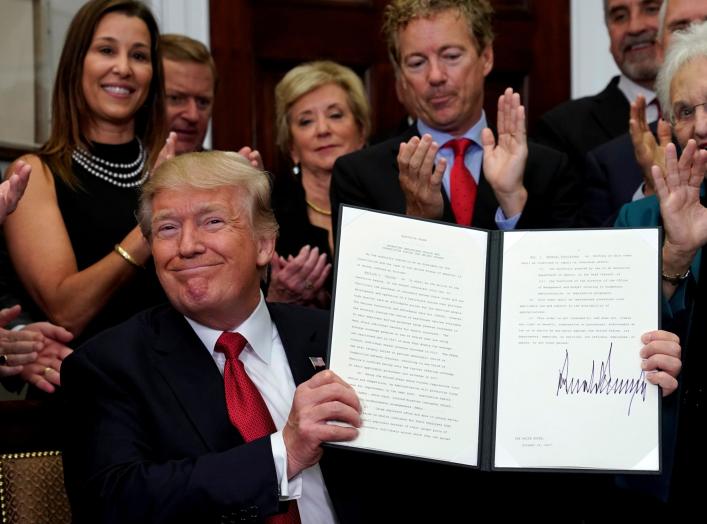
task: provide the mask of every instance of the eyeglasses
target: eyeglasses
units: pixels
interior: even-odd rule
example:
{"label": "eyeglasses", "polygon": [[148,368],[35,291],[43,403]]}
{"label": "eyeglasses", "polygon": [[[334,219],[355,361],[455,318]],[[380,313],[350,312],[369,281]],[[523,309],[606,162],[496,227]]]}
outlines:
{"label": "eyeglasses", "polygon": [[680,125],[685,125],[694,121],[697,110],[700,107],[707,111],[706,107],[707,105],[707,101],[693,106],[679,105],[674,109],[671,119],[671,123],[673,126]]}

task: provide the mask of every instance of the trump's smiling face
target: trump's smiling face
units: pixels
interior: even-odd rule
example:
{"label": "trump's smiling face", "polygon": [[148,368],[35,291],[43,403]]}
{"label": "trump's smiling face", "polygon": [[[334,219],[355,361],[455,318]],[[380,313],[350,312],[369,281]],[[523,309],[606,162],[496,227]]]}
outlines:
{"label": "trump's smiling face", "polygon": [[269,262],[274,249],[274,238],[258,237],[252,228],[250,211],[244,203],[248,198],[243,189],[225,186],[214,189],[199,189],[191,187],[180,187],[158,191],[152,202],[152,252],[158,276],[167,295],[174,307],[189,318],[215,329],[230,329],[247,318],[257,305],[260,297],[260,272]]}

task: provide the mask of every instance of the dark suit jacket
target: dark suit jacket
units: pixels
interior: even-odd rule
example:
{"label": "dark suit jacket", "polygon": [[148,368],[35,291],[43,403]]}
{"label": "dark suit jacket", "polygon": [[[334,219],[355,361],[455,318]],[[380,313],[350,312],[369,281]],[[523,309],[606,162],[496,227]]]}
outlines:
{"label": "dark suit jacket", "polygon": [[[416,126],[412,126],[404,134],[374,146],[340,157],[334,165],[331,185],[332,223],[336,233],[338,225],[339,204],[348,204],[401,214],[405,214],[405,198],[399,183],[399,174],[396,160],[400,143],[410,139],[418,134]],[[577,180],[567,169],[566,157],[545,147],[530,143],[528,158],[523,181],[528,192],[528,200],[517,225],[517,229],[571,227],[574,223],[580,196]],[[495,218],[498,202],[490,185],[481,172],[472,226],[492,230],[497,229]],[[442,220],[451,223],[455,222],[448,197],[443,190],[444,208]]]}
{"label": "dark suit jacket", "polygon": [[[218,522],[221,514],[233,519],[259,520],[278,511],[278,487],[269,436],[246,444],[228,418],[222,377],[208,352],[181,314],[169,306],[161,306],[144,312],[124,323],[93,338],[63,363],[62,380],[66,398],[66,424],[68,437],[64,455],[65,479],[76,522],[134,523],[139,522]],[[280,305],[270,305],[271,316],[278,328],[296,384],[306,381],[315,373],[308,356],[326,356],[328,314],[317,310]],[[323,461],[322,468],[335,509],[343,522],[360,521],[358,505],[343,500],[356,492],[347,487],[357,481],[357,474],[347,462],[337,469]],[[332,450],[325,455],[335,455],[340,450]]]}
{"label": "dark suit jacket", "polygon": [[[604,144],[589,152],[586,157],[585,175],[586,185],[585,197],[579,219],[579,224],[584,227],[611,226],[616,218],[623,205],[631,202],[634,194],[638,188],[644,181],[643,172],[636,159],[632,142],[629,132],[624,134]],[[649,126],[655,136],[657,133],[657,122],[653,122]],[[677,140],[673,136],[672,142],[677,145]],[[682,153],[678,145],[678,156]]]}
{"label": "dark suit jacket", "polygon": [[542,116],[537,125],[532,138],[540,143],[567,154],[572,168],[580,174],[584,164],[584,156],[592,149],[628,131],[630,105],[624,94],[618,88],[619,77],[615,76],[609,83],[604,90],[595,95],[568,101],[554,108]]}
{"label": "dark suit jacket", "polygon": [[[580,224],[587,227],[612,226],[618,212],[624,204],[631,202],[634,194],[643,181],[643,173],[636,160],[633,145],[629,132],[624,134],[590,151],[586,156],[585,174],[586,188],[585,197],[580,215]],[[655,132],[657,123],[652,123],[650,128]]]}

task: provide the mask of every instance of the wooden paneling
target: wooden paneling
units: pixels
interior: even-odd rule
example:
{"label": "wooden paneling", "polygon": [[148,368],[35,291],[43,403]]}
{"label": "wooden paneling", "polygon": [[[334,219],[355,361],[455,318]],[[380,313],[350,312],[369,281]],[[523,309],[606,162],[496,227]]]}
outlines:
{"label": "wooden paneling", "polygon": [[[236,149],[244,145],[252,145],[261,151],[267,168],[277,173],[284,169],[286,164],[277,152],[274,142],[274,86],[286,71],[300,62],[318,59],[332,59],[350,67],[362,76],[369,92],[373,113],[373,133],[396,128],[405,113],[395,95],[393,70],[389,62],[380,29],[381,15],[387,0],[211,0],[211,43],[221,81],[217,90],[213,124],[215,149]],[[508,85],[521,92],[531,125],[544,112],[570,96],[569,47],[569,0],[497,0],[492,2],[496,10],[495,25],[495,67],[487,80],[485,106],[490,121],[494,123],[496,99]]]}

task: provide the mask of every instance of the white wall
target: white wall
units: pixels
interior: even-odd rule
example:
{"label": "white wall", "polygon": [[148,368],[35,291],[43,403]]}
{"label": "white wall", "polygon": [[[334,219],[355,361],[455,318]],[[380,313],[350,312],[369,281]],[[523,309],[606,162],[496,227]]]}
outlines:
{"label": "white wall", "polygon": [[594,94],[602,90],[606,85],[611,77],[619,73],[618,69],[609,51],[609,39],[604,20],[603,7],[603,0],[571,0],[571,94],[572,98]]}

